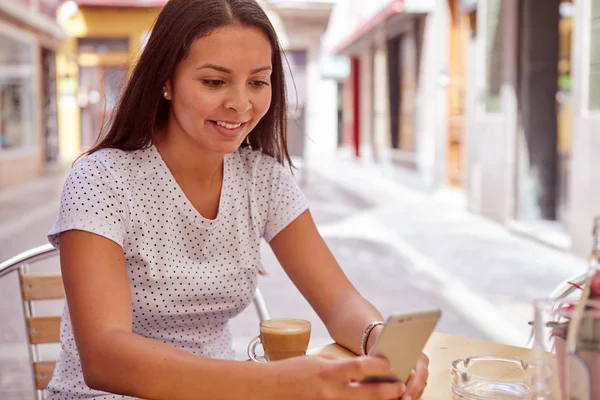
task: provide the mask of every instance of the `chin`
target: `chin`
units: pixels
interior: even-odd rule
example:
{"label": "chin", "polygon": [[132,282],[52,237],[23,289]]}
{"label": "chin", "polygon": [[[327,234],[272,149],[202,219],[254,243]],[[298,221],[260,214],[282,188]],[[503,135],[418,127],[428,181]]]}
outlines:
{"label": "chin", "polygon": [[210,145],[211,150],[219,153],[228,154],[235,153],[240,147],[243,142],[243,140],[237,140],[235,141],[223,141],[219,143],[216,143],[211,146]]}

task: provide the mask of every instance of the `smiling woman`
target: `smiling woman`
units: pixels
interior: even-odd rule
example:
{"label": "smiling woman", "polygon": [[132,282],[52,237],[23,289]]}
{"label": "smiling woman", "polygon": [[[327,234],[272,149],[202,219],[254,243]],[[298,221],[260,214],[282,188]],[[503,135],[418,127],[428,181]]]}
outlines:
{"label": "smiling woman", "polygon": [[[171,114],[165,127],[159,132],[160,140],[165,147],[170,143],[190,141],[206,150],[218,153],[231,153],[236,151],[269,110],[272,98],[271,82],[273,51],[267,35],[260,28],[237,26],[233,25],[221,28],[200,40],[193,41],[187,55],[177,66],[171,78],[166,81],[163,94],[166,100],[171,101]],[[260,136],[273,136],[271,126],[255,132],[258,146],[263,141]],[[283,82],[275,82],[275,89]],[[220,49],[228,49],[227,53]]]}
{"label": "smiling woman", "polygon": [[352,287],[316,229],[305,198],[290,173],[286,139],[285,86],[280,45],[267,16],[254,0],[170,0],[159,16],[147,44],[125,88],[109,128],[99,143],[75,164],[64,186],[59,214],[49,234],[49,241],[59,249],[67,303],[61,324],[61,351],[48,391],[52,400],[132,398],[171,399],[307,399],[323,398],[388,400],[393,398],[416,399],[423,390],[427,374],[427,359],[422,357],[404,393],[404,383],[356,384],[363,377],[391,374],[387,361],[369,356],[344,362],[309,356],[266,364],[235,362],[228,322],[252,302],[260,268],[260,242],[267,240],[284,269],[326,325],[335,341],[358,353],[370,348],[381,331],[367,328],[383,316]]}
{"label": "smiling woman", "polygon": [[[227,84],[229,93],[237,88],[240,80],[254,78],[257,82],[248,82],[258,88],[266,87],[261,96],[261,106],[266,106],[266,113],[255,119],[257,131],[241,146],[252,145],[281,162],[286,161],[291,164],[286,145],[286,111],[285,83],[281,50],[275,31],[264,12],[252,1],[232,1],[232,8],[215,6],[223,1],[169,1],[156,21],[152,34],[124,92],[114,119],[105,136],[88,154],[104,148],[119,148],[125,150],[136,150],[150,146],[159,132],[166,127],[173,116],[169,101],[173,99],[174,93],[193,81],[203,83],[208,89],[218,89]],[[183,91],[181,100],[198,86],[194,84]],[[247,126],[240,133],[248,133],[252,130]],[[175,88],[173,81],[177,81],[180,86]],[[225,53],[221,49],[231,49]],[[232,119],[238,121],[240,115]],[[206,4],[199,8],[198,3]],[[199,91],[196,96],[202,96]]]}

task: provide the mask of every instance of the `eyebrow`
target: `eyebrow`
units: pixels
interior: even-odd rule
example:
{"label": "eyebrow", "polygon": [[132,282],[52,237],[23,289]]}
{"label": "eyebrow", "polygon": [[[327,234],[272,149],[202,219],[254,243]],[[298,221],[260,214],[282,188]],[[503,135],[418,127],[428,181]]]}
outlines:
{"label": "eyebrow", "polygon": [[[224,67],[212,64],[205,64],[200,67],[196,69],[198,70],[205,69],[211,69],[225,73],[231,74],[232,70],[229,69]],[[251,71],[251,74],[255,74],[264,71],[272,70],[272,66],[266,66],[258,68],[257,68]]]}

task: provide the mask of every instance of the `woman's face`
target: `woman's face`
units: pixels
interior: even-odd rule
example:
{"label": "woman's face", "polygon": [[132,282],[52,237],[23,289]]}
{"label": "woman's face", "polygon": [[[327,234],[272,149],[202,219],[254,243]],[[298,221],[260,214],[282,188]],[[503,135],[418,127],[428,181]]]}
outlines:
{"label": "woman's face", "polygon": [[171,104],[167,135],[184,135],[205,150],[221,153],[231,153],[237,150],[248,134],[268,111],[271,103],[272,93],[271,82],[272,62],[272,49],[267,37],[259,28],[228,26],[215,31],[208,36],[192,42],[188,56],[179,63],[172,78],[166,85],[167,97]]}

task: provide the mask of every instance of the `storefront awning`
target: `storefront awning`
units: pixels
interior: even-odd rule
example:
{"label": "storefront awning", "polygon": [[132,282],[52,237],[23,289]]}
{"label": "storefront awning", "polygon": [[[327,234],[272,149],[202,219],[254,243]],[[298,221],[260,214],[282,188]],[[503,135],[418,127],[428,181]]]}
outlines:
{"label": "storefront awning", "polygon": [[348,50],[364,38],[372,34],[378,27],[399,14],[426,14],[432,12],[435,8],[435,0],[389,0],[389,2],[370,18],[365,21],[360,23],[352,32],[343,39],[332,49],[331,54],[338,55],[346,54]]}
{"label": "storefront awning", "polygon": [[51,40],[60,41],[64,40],[68,37],[65,32],[56,21],[56,20],[40,12],[31,12],[29,7],[24,6],[24,3],[0,0],[0,13],[4,13],[10,17],[16,20],[21,24],[49,36]]}
{"label": "storefront awning", "polygon": [[388,5],[383,8],[371,18],[358,26],[355,30],[332,49],[332,53],[335,55],[343,54],[345,50],[357,42],[376,28],[380,24],[396,14],[402,13],[404,10],[404,0],[392,0]]}

